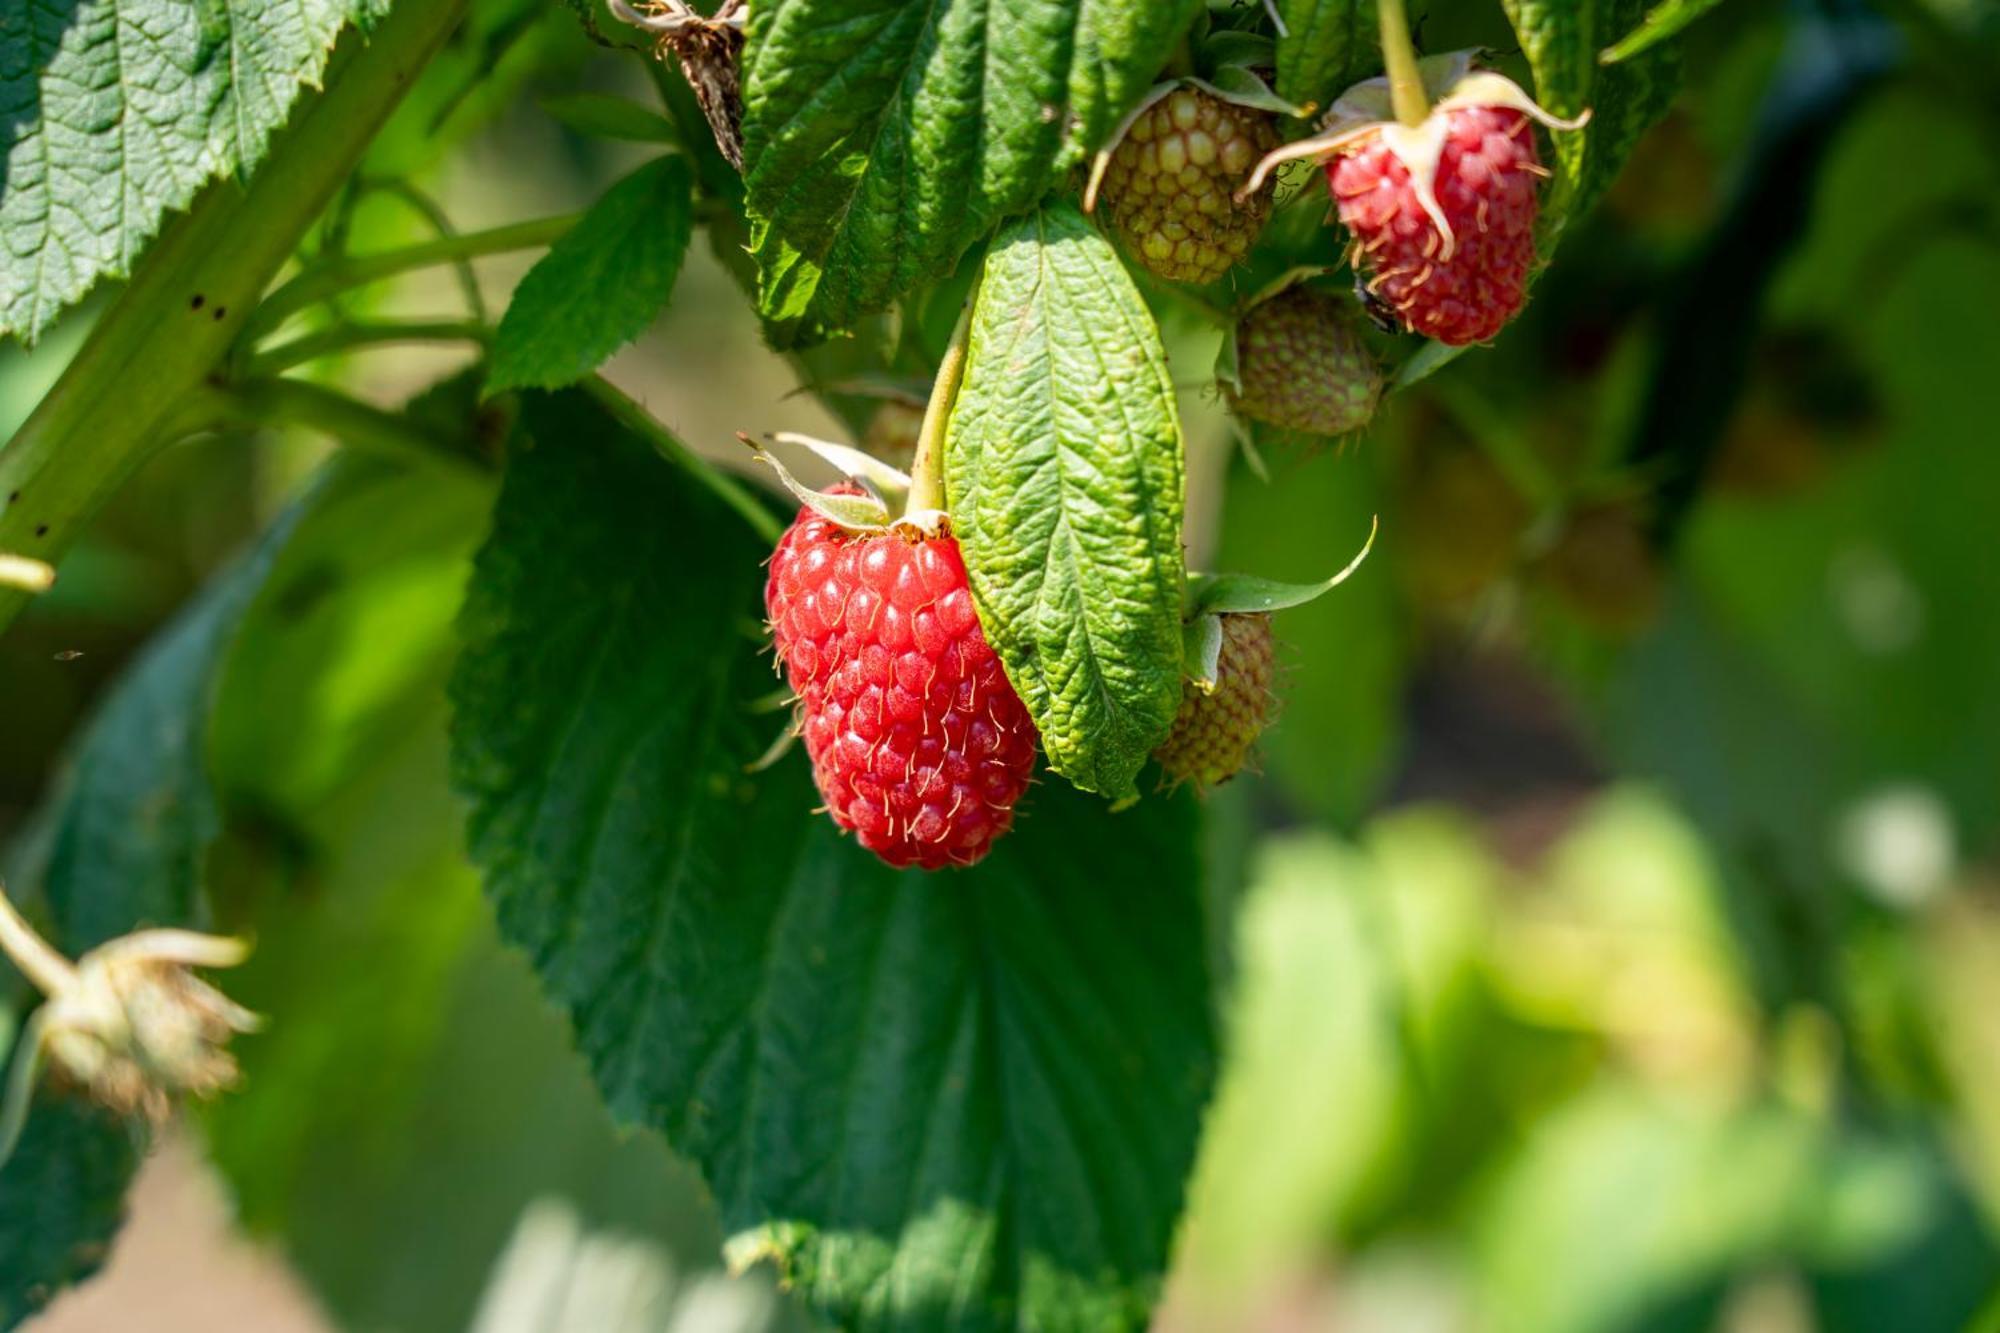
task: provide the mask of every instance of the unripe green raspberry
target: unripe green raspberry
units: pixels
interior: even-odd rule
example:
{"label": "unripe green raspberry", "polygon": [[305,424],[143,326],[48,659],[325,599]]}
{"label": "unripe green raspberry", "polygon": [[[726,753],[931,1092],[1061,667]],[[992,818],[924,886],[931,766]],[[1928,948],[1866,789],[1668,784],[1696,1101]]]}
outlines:
{"label": "unripe green raspberry", "polygon": [[1099,194],[1113,229],[1134,259],[1153,273],[1173,281],[1201,284],[1214,281],[1243,259],[1270,216],[1273,196],[1269,183],[1239,204],[1232,196],[1260,159],[1278,144],[1278,134],[1268,114],[1223,101],[1197,88],[1181,87],[1142,112],[1110,155]]}
{"label": "unripe green raspberry", "polygon": [[1221,614],[1222,642],[1213,691],[1205,693],[1190,681],[1184,684],[1182,702],[1172,730],[1152,756],[1174,781],[1191,781],[1203,788],[1216,786],[1237,774],[1246,765],[1255,742],[1271,720],[1273,701],[1270,689],[1274,673],[1274,643],[1269,613]]}
{"label": "unripe green raspberry", "polygon": [[1324,436],[1339,436],[1364,428],[1373,416],[1383,388],[1382,371],[1365,343],[1352,307],[1335,296],[1304,286],[1293,286],[1250,310],[1239,323],[1235,334],[1239,386],[1224,385],[1232,409],[1244,417],[1286,429]]}

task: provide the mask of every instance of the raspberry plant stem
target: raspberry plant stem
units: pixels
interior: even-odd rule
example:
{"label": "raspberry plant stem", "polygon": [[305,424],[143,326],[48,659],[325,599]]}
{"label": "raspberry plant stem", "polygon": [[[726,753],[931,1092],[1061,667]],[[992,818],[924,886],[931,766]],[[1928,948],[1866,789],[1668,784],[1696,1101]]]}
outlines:
{"label": "raspberry plant stem", "polygon": [[938,370],[917,442],[911,472],[912,482],[906,508],[909,513],[947,508],[943,476],[945,432],[964,372],[971,316],[978,294],[977,282],[967,298]]}
{"label": "raspberry plant stem", "polygon": [[250,378],[272,375],[305,363],[344,352],[401,343],[465,341],[476,345],[486,343],[491,332],[479,321],[354,321],[306,334],[252,355],[244,373]]}
{"label": "raspberry plant stem", "polygon": [[[209,184],[186,213],[167,225],[54,386],[0,454],[0,550],[56,564],[104,502],[163,439],[163,429],[190,394],[211,379],[251,317],[252,309],[361,156],[383,122],[463,15],[465,0],[400,0],[372,33],[347,32],[318,91],[303,95],[261,168],[245,183],[233,178]],[[26,590],[0,584],[0,629],[4,629],[34,595]]]}
{"label": "raspberry plant stem", "polygon": [[519,222],[481,231],[453,235],[369,255],[348,256],[310,267],[275,290],[260,304],[245,328],[245,339],[254,339],[274,330],[291,316],[351,289],[413,271],[475,258],[546,246],[573,228],[579,215],[571,214]]}
{"label": "raspberry plant stem", "polygon": [[270,377],[190,396],[164,436],[169,441],[210,429],[228,427],[297,426],[322,433],[345,447],[453,476],[476,477],[487,471],[481,460],[422,429],[405,416],[377,408],[324,385],[292,379]]}
{"label": "raspberry plant stem", "polygon": [[1408,25],[1403,0],[1377,0],[1385,68],[1389,80],[1392,103],[1397,119],[1406,126],[1415,127],[1427,118],[1430,109]]}

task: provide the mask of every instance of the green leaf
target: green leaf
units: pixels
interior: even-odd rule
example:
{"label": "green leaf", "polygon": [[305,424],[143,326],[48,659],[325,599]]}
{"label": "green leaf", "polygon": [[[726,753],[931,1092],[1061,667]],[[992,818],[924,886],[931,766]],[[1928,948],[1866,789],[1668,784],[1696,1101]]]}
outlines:
{"label": "green leaf", "polygon": [[818,817],[801,755],[749,775],[773,724],[747,707],[770,684],[755,625],[763,552],[733,515],[574,396],[531,401],[528,425],[541,443],[515,461],[475,573],[455,694],[454,769],[471,808],[470,838],[505,936],[524,949],[576,1025],[578,1042],[616,1116],[656,1128],[704,1170],[742,1260],[764,1255],[842,1328],[1140,1329],[1163,1263],[1213,1061],[1191,808],[1168,800],[1116,820],[1058,783],[1038,789],[1017,830],[977,869],[944,876],[886,869]]}
{"label": "green leaf", "polygon": [[402,736],[426,707],[426,688],[441,685],[456,640],[450,623],[462,598],[472,552],[483,533],[496,480],[461,471],[403,468],[349,453],[336,457],[244,618],[220,672],[208,734],[214,781],[226,800],[252,805],[261,818],[297,822],[351,781],[357,767]]}
{"label": "green leaf", "polygon": [[1199,0],[1038,0],[940,5],[928,0],[767,0],[752,6],[744,71],[745,176],[763,313],[778,346],[814,341],[884,307],[912,286],[947,274],[969,246],[1006,216],[1028,208],[1103,141],[1147,89],[1200,7]]}
{"label": "green leaf", "polygon": [[1052,767],[1078,785],[1116,800],[1134,796],[1136,774],[1176,717],[1180,695],[1181,655],[1183,460],[1173,385],[1152,317],[1107,242],[1066,203],[1036,214],[1000,237],[989,254],[972,317],[967,364],[947,439],[947,495],[983,627],[1038,726]]}
{"label": "green leaf", "polygon": [[301,88],[318,81],[336,36],[349,21],[369,22],[387,8],[380,0],[216,0],[198,5],[162,0],[124,0],[120,3],[9,6],[0,96],[9,124],[0,198],[0,330],[30,342],[101,278],[126,276],[167,212],[187,206],[199,188],[217,177],[254,169]]}
{"label": "green leaf", "polygon": [[123,1219],[125,1189],[139,1161],[140,1137],[120,1122],[81,1105],[45,1100],[35,1108],[12,1158],[0,1170],[0,1327],[12,1329],[42,1307],[60,1290],[97,1272]]}
{"label": "green leaf", "polygon": [[673,125],[657,112],[624,98],[593,92],[543,98],[540,103],[542,109],[573,130],[591,137],[639,142],[672,143],[676,137]]}
{"label": "green leaf", "polygon": [[[1547,111],[1564,119],[1574,118],[1591,106],[1594,81],[1598,68],[1595,56],[1598,39],[1596,16],[1607,0],[1503,0],[1503,5],[1533,72],[1535,100]],[[1593,126],[1552,135],[1555,153],[1554,177],[1543,193],[1542,227],[1551,240],[1569,215],[1585,172]]]}
{"label": "green leaf", "polygon": [[[1578,217],[1587,212],[1608,189],[1643,134],[1667,112],[1680,86],[1683,62],[1678,41],[1649,42],[1643,55],[1635,54],[1608,68],[1599,68],[1595,81],[1593,123],[1584,130],[1589,137],[1585,173],[1569,208]],[[1644,0],[1609,0],[1608,12],[1599,30],[1627,31],[1636,20]]]}
{"label": "green leaf", "polygon": [[1372,0],[1280,0],[1278,11],[1286,30],[1277,40],[1277,92],[1289,102],[1312,103],[1323,110],[1348,87],[1375,72],[1380,63],[1376,11]]}
{"label": "green leaf", "polygon": [[39,886],[54,926],[53,943],[72,956],[142,925],[201,926],[209,920],[201,892],[203,863],[220,824],[203,741],[217,667],[241,616],[301,511],[294,506],[263,536],[252,551],[215,579],[141,655],[82,734],[54,802],[48,856]]}
{"label": "green leaf", "polygon": [[489,393],[523,387],[556,388],[576,382],[643,331],[666,305],[685,255],[692,229],[692,174],[683,158],[663,157],[647,164],[616,184],[539,260],[522,280],[497,331],[491,358]]}
{"label": "green leaf", "polygon": [[1592,121],[1580,130],[1554,132],[1554,178],[1544,193],[1539,229],[1541,251],[1545,260],[1568,222],[1586,214],[1610,184],[1640,136],[1664,113],[1679,82],[1678,52],[1671,46],[1657,46],[1646,57],[1609,67],[1599,66],[1596,47],[1611,34],[1628,31],[1638,20],[1643,0],[1502,0],[1534,75],[1536,100],[1553,114],[1569,119],[1589,109]]}
{"label": "green leaf", "polygon": [[[219,824],[201,740],[215,668],[241,613],[290,529],[289,517],[280,520],[251,553],[216,579],[131,666],[83,733],[68,763],[68,774],[43,816],[47,839],[8,888],[24,898],[40,897],[52,922],[52,942],[71,956],[142,925],[204,924],[203,864]],[[94,1272],[123,1216],[123,1195],[138,1161],[142,1135],[79,1104],[44,1099],[32,1112],[22,1139],[0,1173],[0,1326],[11,1327],[60,1288]]]}
{"label": "green leaf", "polygon": [[1680,32],[1715,6],[1720,0],[1662,0],[1646,14],[1641,23],[1601,53],[1600,61],[1608,65],[1629,59],[1642,53]]}

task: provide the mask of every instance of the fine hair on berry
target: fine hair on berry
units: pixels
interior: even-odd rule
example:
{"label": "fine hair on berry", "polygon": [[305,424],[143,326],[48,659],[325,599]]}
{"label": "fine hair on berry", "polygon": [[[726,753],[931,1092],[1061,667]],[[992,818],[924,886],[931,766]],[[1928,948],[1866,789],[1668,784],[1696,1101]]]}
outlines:
{"label": "fine hair on berry", "polygon": [[851,531],[804,507],[782,537],[770,563],[765,599],[780,668],[798,699],[798,723],[827,812],[865,847],[893,866],[933,869],[974,864],[1008,828],[1032,775],[1038,733],[979,625],[957,541],[946,532],[926,536],[913,530]]}

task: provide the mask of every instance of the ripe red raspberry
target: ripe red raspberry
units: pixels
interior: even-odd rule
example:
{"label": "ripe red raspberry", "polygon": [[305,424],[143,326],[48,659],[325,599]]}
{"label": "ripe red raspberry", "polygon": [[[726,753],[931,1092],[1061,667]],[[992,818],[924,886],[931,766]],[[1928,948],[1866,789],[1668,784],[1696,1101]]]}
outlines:
{"label": "ripe red raspberry", "polygon": [[1199,89],[1181,86],[1138,114],[1109,156],[1101,184],[1101,198],[1111,224],[1131,256],[1151,272],[1172,281],[1203,284],[1218,280],[1246,255],[1270,216],[1274,191],[1266,185],[1238,201],[1231,196],[1260,158],[1279,143],[1270,114],[1227,102]]}
{"label": "ripe red raspberry", "polygon": [[1384,379],[1348,305],[1331,295],[1296,285],[1250,309],[1236,328],[1237,383],[1224,383],[1224,393],[1238,415],[1286,429],[1324,436],[1341,436],[1365,427],[1375,413]]}
{"label": "ripe red raspberry", "polygon": [[1329,160],[1325,169],[1341,221],[1355,234],[1360,263],[1370,274],[1369,285],[1413,331],[1455,346],[1491,339],[1521,309],[1535,256],[1534,230],[1541,165],[1527,113],[1506,106],[1463,106],[1434,112],[1447,119],[1433,187],[1437,208],[1451,234],[1445,235],[1422,201],[1407,165],[1378,132],[1357,139]]}
{"label": "ripe red raspberry", "polygon": [[1230,613],[1219,616],[1223,635],[1213,691],[1205,693],[1191,682],[1185,683],[1180,709],[1171,732],[1153,756],[1174,781],[1191,781],[1204,788],[1217,785],[1236,775],[1246,764],[1254,744],[1270,721],[1273,702],[1274,649],[1270,615],[1266,613]]}
{"label": "ripe red raspberry", "polygon": [[852,532],[803,507],[771,558],[765,600],[780,664],[799,701],[801,730],[821,793],[835,821],[891,865],[931,868],[976,863],[1011,825],[1014,806],[1029,785],[1038,734],[979,626],[956,539],[902,532]]}

